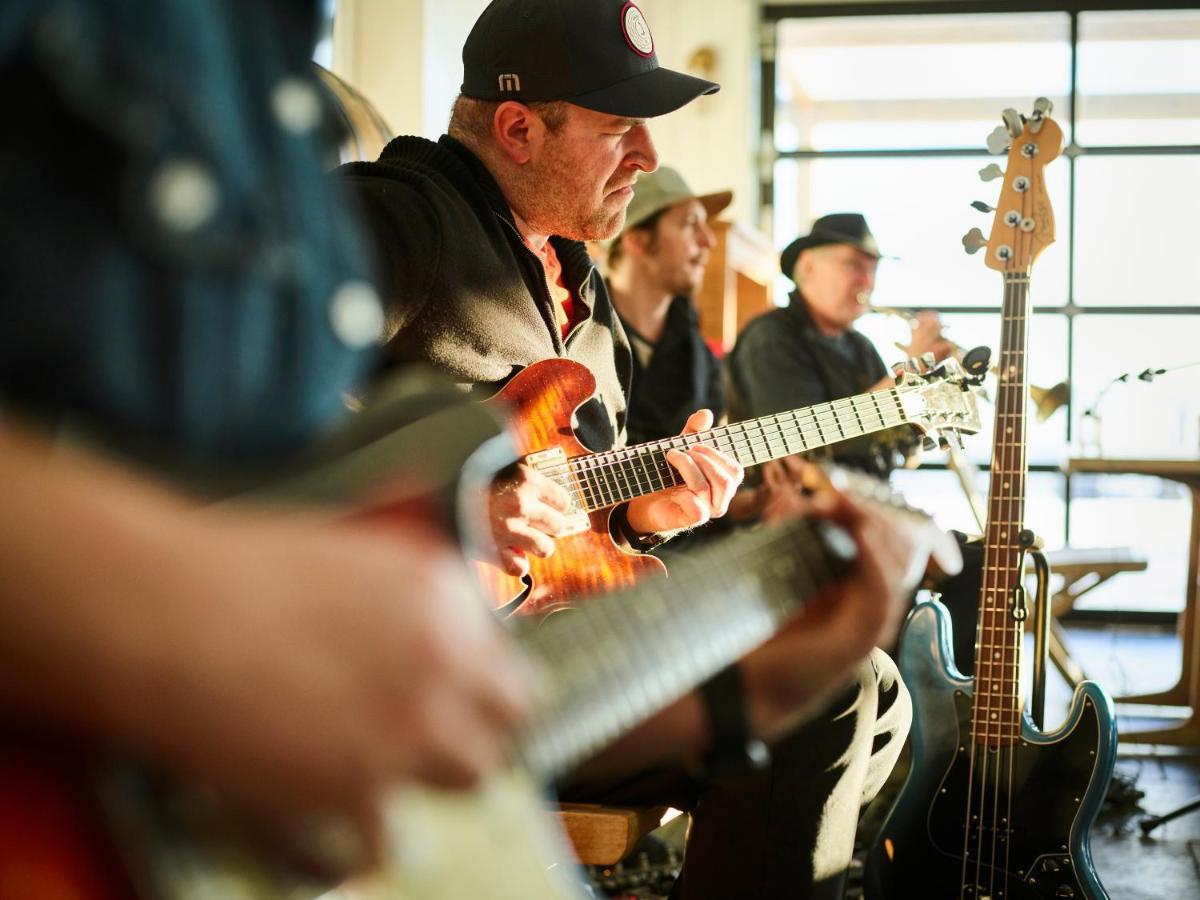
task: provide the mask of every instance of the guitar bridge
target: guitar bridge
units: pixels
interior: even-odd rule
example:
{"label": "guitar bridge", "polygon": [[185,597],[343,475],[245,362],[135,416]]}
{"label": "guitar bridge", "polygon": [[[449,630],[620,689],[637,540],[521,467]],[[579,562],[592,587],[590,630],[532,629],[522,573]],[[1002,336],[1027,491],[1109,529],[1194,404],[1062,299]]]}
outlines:
{"label": "guitar bridge", "polygon": [[571,507],[565,515],[566,523],[555,537],[559,539],[588,531],[592,525],[587,511],[579,503],[579,495],[572,484],[566,452],[561,448],[552,448],[530,454],[525,457],[525,463],[538,472],[561,486],[569,493]]}

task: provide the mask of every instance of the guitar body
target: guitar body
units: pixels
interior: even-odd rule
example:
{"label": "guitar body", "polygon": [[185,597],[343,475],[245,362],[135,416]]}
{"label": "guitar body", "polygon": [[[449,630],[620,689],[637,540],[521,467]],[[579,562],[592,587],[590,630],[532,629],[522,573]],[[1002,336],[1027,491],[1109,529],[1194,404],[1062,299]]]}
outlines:
{"label": "guitar body", "polygon": [[[529,556],[530,574],[527,580],[510,576],[490,563],[475,563],[477,572],[496,609],[514,615],[544,614],[576,597],[630,587],[646,574],[666,571],[662,563],[653,556],[631,553],[617,546],[610,536],[610,509],[589,512],[590,527],[557,540],[554,554],[546,560]],[[510,437],[521,457],[558,447],[569,457],[586,455],[592,452],[577,440],[571,426],[574,411],[595,393],[595,379],[583,365],[566,359],[557,358],[541,361],[521,371],[489,403],[501,404],[509,414]]]}
{"label": "guitar body", "polygon": [[[961,675],[952,662],[950,617],[942,603],[920,603],[908,617],[899,647],[899,668],[913,696],[912,769],[899,797],[868,855],[865,896],[871,900],[905,900],[912,897],[1011,900],[1039,900],[1043,898],[1108,898],[1092,866],[1088,831],[1100,808],[1113,770],[1117,736],[1110,699],[1091,681],[1077,688],[1065,723],[1054,733],[1041,733],[1024,717],[1020,743],[1000,752],[1007,758],[1002,766],[979,766],[979,758],[996,759],[996,751],[979,748],[974,774],[971,770],[971,709],[974,680]],[[963,824],[967,814],[980,811],[970,805],[970,797],[1007,798],[1011,788],[1011,808],[1004,799],[998,815],[1009,819],[1009,829],[987,827],[982,835],[973,828],[968,848]],[[984,808],[984,822],[999,804]],[[964,849],[968,852],[964,885]]]}

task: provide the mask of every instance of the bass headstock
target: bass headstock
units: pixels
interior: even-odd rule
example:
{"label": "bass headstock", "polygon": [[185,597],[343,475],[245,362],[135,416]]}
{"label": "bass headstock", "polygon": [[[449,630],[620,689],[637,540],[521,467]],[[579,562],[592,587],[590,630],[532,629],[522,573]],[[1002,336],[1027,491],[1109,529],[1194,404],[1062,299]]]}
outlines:
{"label": "bass headstock", "polygon": [[1038,98],[1028,118],[1009,108],[1003,111],[1004,125],[997,127],[988,140],[989,150],[994,153],[1007,153],[1007,167],[1002,172],[994,163],[980,171],[980,176],[986,180],[999,176],[1003,179],[1001,192],[994,208],[978,202],[976,208],[995,212],[990,234],[986,239],[978,228],[971,229],[963,239],[964,247],[969,254],[986,247],[985,263],[988,267],[1006,274],[1028,273],[1039,254],[1055,240],[1055,222],[1044,178],[1044,167],[1062,153],[1064,133],[1050,115],[1052,104],[1045,98]]}

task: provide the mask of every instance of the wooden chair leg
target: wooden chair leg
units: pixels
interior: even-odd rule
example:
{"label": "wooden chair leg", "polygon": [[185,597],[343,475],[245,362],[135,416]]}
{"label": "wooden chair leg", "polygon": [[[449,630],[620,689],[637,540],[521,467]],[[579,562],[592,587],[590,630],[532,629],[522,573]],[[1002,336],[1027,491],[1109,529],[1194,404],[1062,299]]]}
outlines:
{"label": "wooden chair leg", "polygon": [[627,856],[641,837],[658,827],[668,807],[612,807],[595,804],[580,804],[564,803],[559,805],[557,815],[581,862],[587,865],[615,865]]}

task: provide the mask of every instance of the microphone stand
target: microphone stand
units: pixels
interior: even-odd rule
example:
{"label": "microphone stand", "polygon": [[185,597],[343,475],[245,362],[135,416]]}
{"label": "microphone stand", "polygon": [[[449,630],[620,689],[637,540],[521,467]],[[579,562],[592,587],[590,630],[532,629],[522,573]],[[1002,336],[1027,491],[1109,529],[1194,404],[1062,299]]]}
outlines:
{"label": "microphone stand", "polygon": [[1082,420],[1089,420],[1093,423],[1091,439],[1086,440],[1081,438],[1082,449],[1087,449],[1094,445],[1096,457],[1102,455],[1101,428],[1101,418],[1098,411],[1101,403],[1108,391],[1118,383],[1128,383],[1131,377],[1150,384],[1158,376],[1194,367],[1200,366],[1200,360],[1165,368],[1149,367],[1137,373],[1130,371],[1117,376],[1103,387],[1092,404],[1082,414]]}

